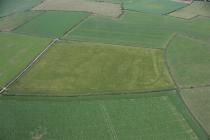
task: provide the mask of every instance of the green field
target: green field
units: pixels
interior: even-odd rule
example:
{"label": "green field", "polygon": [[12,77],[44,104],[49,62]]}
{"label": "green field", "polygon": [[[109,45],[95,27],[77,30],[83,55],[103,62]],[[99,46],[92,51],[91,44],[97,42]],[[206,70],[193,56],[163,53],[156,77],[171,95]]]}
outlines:
{"label": "green field", "polygon": [[34,6],[39,4],[42,0],[0,0],[0,17],[5,16],[6,16],[13,13],[27,10],[33,7]]}
{"label": "green field", "polygon": [[182,90],[181,94],[184,100],[191,111],[196,118],[202,125],[206,130],[210,136],[210,133],[210,99],[210,87],[203,87],[199,88],[193,89],[188,89]]}
{"label": "green field", "polygon": [[176,11],[168,15],[172,16],[188,19],[198,16],[205,16],[210,17],[210,3],[201,1],[194,1],[192,4],[182,9]]}
{"label": "green field", "polygon": [[155,48],[160,48],[164,47],[169,39],[173,33],[178,32],[187,34],[191,36],[194,36],[198,38],[203,38],[201,39],[209,41],[210,33],[210,20],[207,18],[200,18],[189,21],[172,17],[147,14],[134,12],[125,12],[123,16],[119,19],[115,19],[97,16],[92,17],[82,24],[70,32],[64,37],[65,39],[86,41],[101,42],[113,44],[119,44],[131,46],[135,46]]}
{"label": "green field", "polygon": [[[167,93],[158,93],[153,95],[145,94],[147,95],[108,96],[95,96],[71,98],[69,97],[62,97],[58,98],[54,97],[26,97],[22,96],[10,97],[8,96],[0,97],[0,110],[3,112],[0,116],[0,129],[0,139],[9,140],[13,139],[24,140],[28,140],[30,139],[35,140],[39,139],[50,140],[100,140],[118,139],[121,140],[140,140],[138,139],[149,140],[153,139],[158,140],[166,140],[170,137],[170,140],[200,140],[198,139],[206,140],[205,134],[200,131],[198,126],[194,122],[184,108],[181,102],[175,93],[172,91]],[[164,94],[160,96],[156,96],[156,95]]]}
{"label": "green field", "polygon": [[161,50],[157,49],[150,49],[131,47],[118,46],[92,43],[64,42],[60,42],[50,50],[48,52],[45,57],[41,59],[39,63],[34,65],[32,69],[24,76],[19,81],[15,83],[11,90],[17,91],[18,93],[31,94],[39,94],[41,92],[45,94],[65,95],[92,94],[96,93],[105,94],[103,93],[128,92],[150,90],[168,89],[175,88],[164,65],[163,55]]}
{"label": "green field", "polygon": [[29,21],[33,18],[41,14],[43,12],[34,12],[28,11],[30,12],[22,12],[16,13],[6,17],[0,18],[0,31],[10,31],[27,22],[28,21]]}
{"label": "green field", "polygon": [[0,87],[2,87],[10,80],[16,75],[43,49],[47,46],[50,41],[49,39],[34,37],[27,36],[10,33],[0,33]]}
{"label": "green field", "polygon": [[174,39],[173,39],[168,49],[168,60],[170,68],[175,79],[180,87],[194,87],[206,85],[210,84],[210,70],[209,72],[210,66],[210,47],[209,43],[203,42],[202,41],[187,37],[183,35],[179,35]]}
{"label": "green field", "polygon": [[82,20],[90,14],[82,12],[77,12],[53,11],[48,11],[43,14],[32,20],[26,24],[15,30],[15,32],[20,33],[34,35],[39,36],[54,37],[58,37],[63,36],[63,35],[67,30],[71,28],[77,24]]}
{"label": "green field", "polygon": [[187,4],[179,2],[177,2],[170,0],[123,0],[123,3],[124,9],[136,11],[148,13],[157,14],[166,14],[176,10],[184,7],[188,5]]}

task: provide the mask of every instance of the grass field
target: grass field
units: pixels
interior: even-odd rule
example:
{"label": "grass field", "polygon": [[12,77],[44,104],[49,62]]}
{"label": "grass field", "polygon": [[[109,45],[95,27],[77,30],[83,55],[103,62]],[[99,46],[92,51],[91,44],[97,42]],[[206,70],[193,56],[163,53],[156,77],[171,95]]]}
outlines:
{"label": "grass field", "polygon": [[15,32],[20,33],[34,35],[38,36],[55,37],[59,37],[63,35],[67,30],[71,28],[77,24],[82,20],[89,15],[88,13],[80,12],[75,12],[53,11],[49,11],[51,12],[46,12],[40,16],[32,20],[19,28],[15,30]]}
{"label": "grass field", "polygon": [[34,12],[28,11],[30,12],[19,12],[6,17],[0,18],[0,31],[10,31],[25,23],[35,17],[42,13],[43,12]]}
{"label": "grass field", "polygon": [[125,47],[101,44],[90,43],[64,42],[60,42],[50,50],[42,60],[37,64],[35,64],[33,68],[13,86],[11,90],[14,90],[20,93],[33,94],[38,94],[45,91],[45,94],[64,95],[74,95],[99,93],[100,94],[116,92],[142,91],[147,90],[169,89],[174,88],[174,86],[164,65],[163,55],[161,50],[155,49],[149,49],[130,47]]}
{"label": "grass field", "polygon": [[146,140],[156,139],[154,140],[167,140],[170,136],[170,140],[197,140],[199,139],[206,140],[205,135],[199,131],[198,127],[191,118],[187,112],[183,108],[182,104],[174,91],[161,96],[154,96],[160,93],[152,95],[145,95],[141,96],[137,95],[131,96],[95,96],[71,98],[67,97],[62,97],[58,98],[52,97],[47,98],[45,97],[26,97],[22,96],[10,97],[8,96],[0,97],[0,110],[5,113],[0,114],[0,132],[1,130],[0,137],[6,140],[16,139],[27,140],[31,139],[34,140],[40,139],[49,140],[56,140],[60,139],[65,140],[100,140],[107,140],[111,139],[130,140],[128,139],[137,140],[141,139]]}
{"label": "grass field", "polygon": [[210,70],[209,72],[210,66],[210,45],[207,43],[194,39],[181,35],[182,36],[179,35],[173,40],[169,46],[168,51],[168,60],[170,67],[175,79],[180,87],[186,87],[207,85],[210,84]]}
{"label": "grass field", "polygon": [[191,111],[196,118],[202,125],[205,128],[209,135],[210,136],[210,102],[210,87],[203,87],[199,88],[193,89],[188,89],[182,90],[181,94],[184,100]]}
{"label": "grass field", "polygon": [[47,46],[50,41],[49,39],[34,37],[25,36],[11,33],[0,33],[0,81],[0,87],[2,87],[10,80],[16,75],[43,49]]}
{"label": "grass field", "polygon": [[175,32],[179,32],[207,40],[209,41],[210,35],[210,20],[207,18],[200,18],[189,21],[172,17],[147,14],[134,12],[125,12],[123,16],[119,20],[108,18],[98,16],[89,18],[88,20],[70,32],[64,37],[65,39],[76,40],[90,41],[97,42],[101,42],[113,44],[119,44],[131,46],[137,46],[155,48],[160,48],[164,47],[171,36]]}
{"label": "grass field", "polygon": [[166,14],[181,8],[187,6],[187,4],[179,2],[177,2],[170,0],[139,0],[123,0],[124,8],[124,9],[137,11],[142,12],[156,14]]}
{"label": "grass field", "polygon": [[33,7],[34,6],[38,5],[42,0],[1,0],[0,3],[0,17],[5,16],[6,16],[13,13],[27,10]]}
{"label": "grass field", "polygon": [[182,9],[176,11],[168,15],[172,16],[188,19],[201,15],[199,16],[205,16],[210,17],[210,3],[206,2],[208,3],[201,1],[194,1],[192,4]]}

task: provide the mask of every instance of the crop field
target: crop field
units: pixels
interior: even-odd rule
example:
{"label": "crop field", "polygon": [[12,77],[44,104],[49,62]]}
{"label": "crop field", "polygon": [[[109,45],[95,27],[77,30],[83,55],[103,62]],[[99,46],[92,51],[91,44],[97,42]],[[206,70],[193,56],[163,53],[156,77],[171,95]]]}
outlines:
{"label": "crop field", "polygon": [[209,105],[210,99],[210,87],[200,87],[202,88],[188,89],[182,90],[181,94],[188,107],[189,107],[191,111],[196,118],[202,125],[205,128],[209,135],[210,135],[210,103]]}
{"label": "crop field", "polygon": [[107,140],[112,139],[129,140],[127,139],[137,140],[141,139],[146,140],[156,139],[157,140],[167,140],[170,136],[170,140],[198,140],[204,136],[201,131],[197,131],[198,126],[193,125],[193,120],[186,111],[182,109],[182,105],[177,95],[173,91],[168,93],[159,93],[166,95],[157,96],[149,95],[119,96],[121,97],[105,96],[103,97],[95,96],[71,98],[69,97],[62,97],[58,98],[52,97],[47,98],[43,97],[26,97],[22,96],[14,97],[0,97],[0,110],[5,113],[0,114],[0,120],[6,120],[4,121],[0,121],[0,129],[1,133],[0,138],[4,138],[4,140],[19,139],[24,140],[33,139],[42,139],[47,140],[58,139],[67,140],[71,139],[76,140],[82,139],[91,140]]}
{"label": "crop field", "polygon": [[0,126],[0,140],[210,140],[210,34],[210,2],[183,0],[0,0]]}
{"label": "crop field", "polygon": [[25,24],[19,28],[16,29],[15,32],[20,33],[26,34],[39,36],[54,37],[59,37],[63,35],[67,30],[71,28],[77,24],[82,20],[89,15],[88,13],[80,12],[75,12],[53,11],[49,11],[51,12],[46,12],[40,16],[39,16],[36,18]]}
{"label": "crop field", "polygon": [[210,107],[210,96],[209,91],[210,93],[210,88],[208,87],[200,87],[202,88],[190,89],[186,89],[182,90],[181,94],[184,100],[191,111],[196,118],[202,125],[205,128],[209,135],[210,135],[210,111],[209,113]]}
{"label": "crop field", "polygon": [[34,6],[35,6],[42,2],[42,0],[1,0],[0,3],[0,17],[6,16],[13,13],[27,10],[33,7]]}
{"label": "crop field", "polygon": [[121,13],[121,5],[119,4],[114,4],[106,2],[89,1],[85,0],[58,0],[60,1],[54,0],[45,0],[44,2],[37,6],[38,7],[33,8],[33,10],[57,10],[62,11],[60,10],[69,11],[79,11],[90,12],[96,14],[102,15],[105,16],[118,17]]}
{"label": "crop field", "polygon": [[2,87],[26,66],[29,62],[47,46],[50,41],[49,39],[42,38],[36,37],[32,37],[21,35],[10,33],[0,33],[0,81],[0,87]]}
{"label": "crop field", "polygon": [[188,19],[195,18],[193,17],[200,16],[205,16],[210,17],[210,3],[206,3],[202,1],[194,1],[192,4],[182,9],[176,11],[170,14],[172,16]]}
{"label": "crop field", "polygon": [[101,94],[105,93],[125,91],[141,91],[148,90],[169,89],[173,89],[174,86],[164,65],[164,63],[161,50],[130,47],[111,45],[89,43],[67,42],[61,42],[55,45],[38,64],[34,65],[33,69],[32,69],[13,86],[12,90],[27,94],[38,94],[43,91],[57,95],[72,95],[97,93]]}
{"label": "crop field", "polygon": [[141,47],[158,48],[164,48],[167,42],[175,32],[178,32],[190,35],[190,36],[194,36],[197,38],[202,38],[202,40],[209,40],[210,34],[209,35],[210,25],[210,20],[206,18],[200,18],[190,21],[175,18],[167,16],[161,16],[141,13],[135,12],[125,12],[123,16],[119,19],[115,19],[98,16],[94,17],[91,17],[81,24],[76,28],[68,33],[64,38],[67,39],[74,40],[91,41],[108,43],[115,44],[120,44],[124,45]]}
{"label": "crop field", "polygon": [[193,87],[209,85],[210,83],[210,70],[209,72],[210,66],[210,46],[208,43],[200,41],[196,39],[191,38],[181,35],[182,36],[178,36],[174,39],[172,41],[168,47],[168,51],[167,56],[168,54],[168,60],[170,67],[175,79],[181,88],[182,87]]}
{"label": "crop field", "polygon": [[28,11],[30,12],[22,12],[16,13],[6,17],[0,18],[0,31],[10,31],[27,22],[28,21],[29,21],[33,18],[41,14],[43,12],[34,12]]}
{"label": "crop field", "polygon": [[139,0],[123,0],[124,4],[124,9],[129,10],[138,11],[147,13],[158,14],[166,14],[176,10],[184,7],[188,5],[185,3],[178,2],[170,0]]}

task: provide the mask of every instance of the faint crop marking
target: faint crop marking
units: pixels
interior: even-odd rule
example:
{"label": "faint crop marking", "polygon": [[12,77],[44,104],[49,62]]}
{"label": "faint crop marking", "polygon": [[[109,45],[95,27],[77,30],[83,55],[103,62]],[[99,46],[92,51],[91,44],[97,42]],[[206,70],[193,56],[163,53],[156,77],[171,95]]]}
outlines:
{"label": "faint crop marking", "polygon": [[47,129],[40,126],[39,127],[34,130],[35,131],[30,132],[30,133],[32,140],[42,140],[43,138],[47,133]]}
{"label": "faint crop marking", "polygon": [[111,136],[112,140],[118,140],[119,139],[114,127],[111,120],[109,113],[108,113],[103,101],[100,101],[99,104],[101,110],[104,118],[106,122],[106,124],[108,127],[109,132]]}

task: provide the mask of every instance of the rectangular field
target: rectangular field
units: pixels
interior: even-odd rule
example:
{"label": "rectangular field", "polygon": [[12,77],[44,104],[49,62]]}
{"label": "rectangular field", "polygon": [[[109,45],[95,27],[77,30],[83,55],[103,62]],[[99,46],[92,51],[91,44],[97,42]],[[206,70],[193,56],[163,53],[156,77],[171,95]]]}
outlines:
{"label": "rectangular field", "polygon": [[32,35],[48,37],[59,37],[63,36],[63,34],[89,15],[89,13],[81,12],[74,12],[56,11],[48,11],[27,23],[19,28],[16,29],[15,32],[20,33]]}
{"label": "rectangular field", "polygon": [[63,42],[58,43],[52,48],[48,52],[39,62],[33,66],[31,70],[18,81],[14,85],[10,90],[16,91],[17,94],[32,94],[37,95],[44,93],[48,95],[69,95],[92,94],[108,94],[112,93],[142,91],[149,90],[170,89],[175,87],[164,64],[163,55],[161,50],[157,49],[140,48],[114,45],[92,43],[72,42]]}
{"label": "rectangular field", "polygon": [[185,102],[193,114],[196,118],[206,130],[210,137],[210,104],[210,87],[202,87],[200,88],[192,89],[188,89],[182,90],[181,94]]}
{"label": "rectangular field", "polygon": [[100,1],[100,2],[95,1],[81,0],[45,0],[44,2],[37,6],[38,7],[33,8],[33,10],[49,10],[66,11],[81,11],[93,13],[99,15],[115,17],[115,18],[119,16],[122,12],[121,11],[121,6],[120,4],[116,4],[105,2]]}
{"label": "rectangular field", "polygon": [[39,139],[50,140],[54,139],[57,140],[78,140],[82,139],[89,140],[107,140],[111,139],[116,140],[137,140],[141,139],[145,140],[149,140],[153,139],[158,140],[167,140],[170,136],[170,140],[207,140],[204,134],[199,127],[195,124],[181,104],[179,99],[173,91],[168,93],[157,93],[156,95],[165,94],[160,96],[151,95],[147,96],[145,95],[141,96],[137,95],[133,96],[107,96],[101,97],[97,96],[81,97],[74,98],[66,97],[40,97],[8,96],[0,97],[0,109],[2,113],[0,116],[0,139],[9,140],[15,139],[28,140],[30,139],[35,140]]}
{"label": "rectangular field", "polygon": [[16,75],[37,55],[46,47],[50,41],[50,39],[34,37],[27,36],[10,33],[0,33],[0,87],[2,87],[10,80]]}
{"label": "rectangular field", "polygon": [[200,18],[190,21],[176,18],[167,16],[161,16],[141,13],[133,12],[125,12],[123,16],[119,19],[115,19],[102,17],[98,16],[90,18],[81,24],[75,29],[67,34],[64,38],[66,39],[87,41],[100,42],[114,44],[120,44],[124,45],[141,47],[158,48],[162,48],[166,46],[167,42],[173,33],[177,32],[187,34],[191,36],[194,36],[198,38],[202,38],[204,40],[209,41],[210,33],[210,20],[207,18]]}

